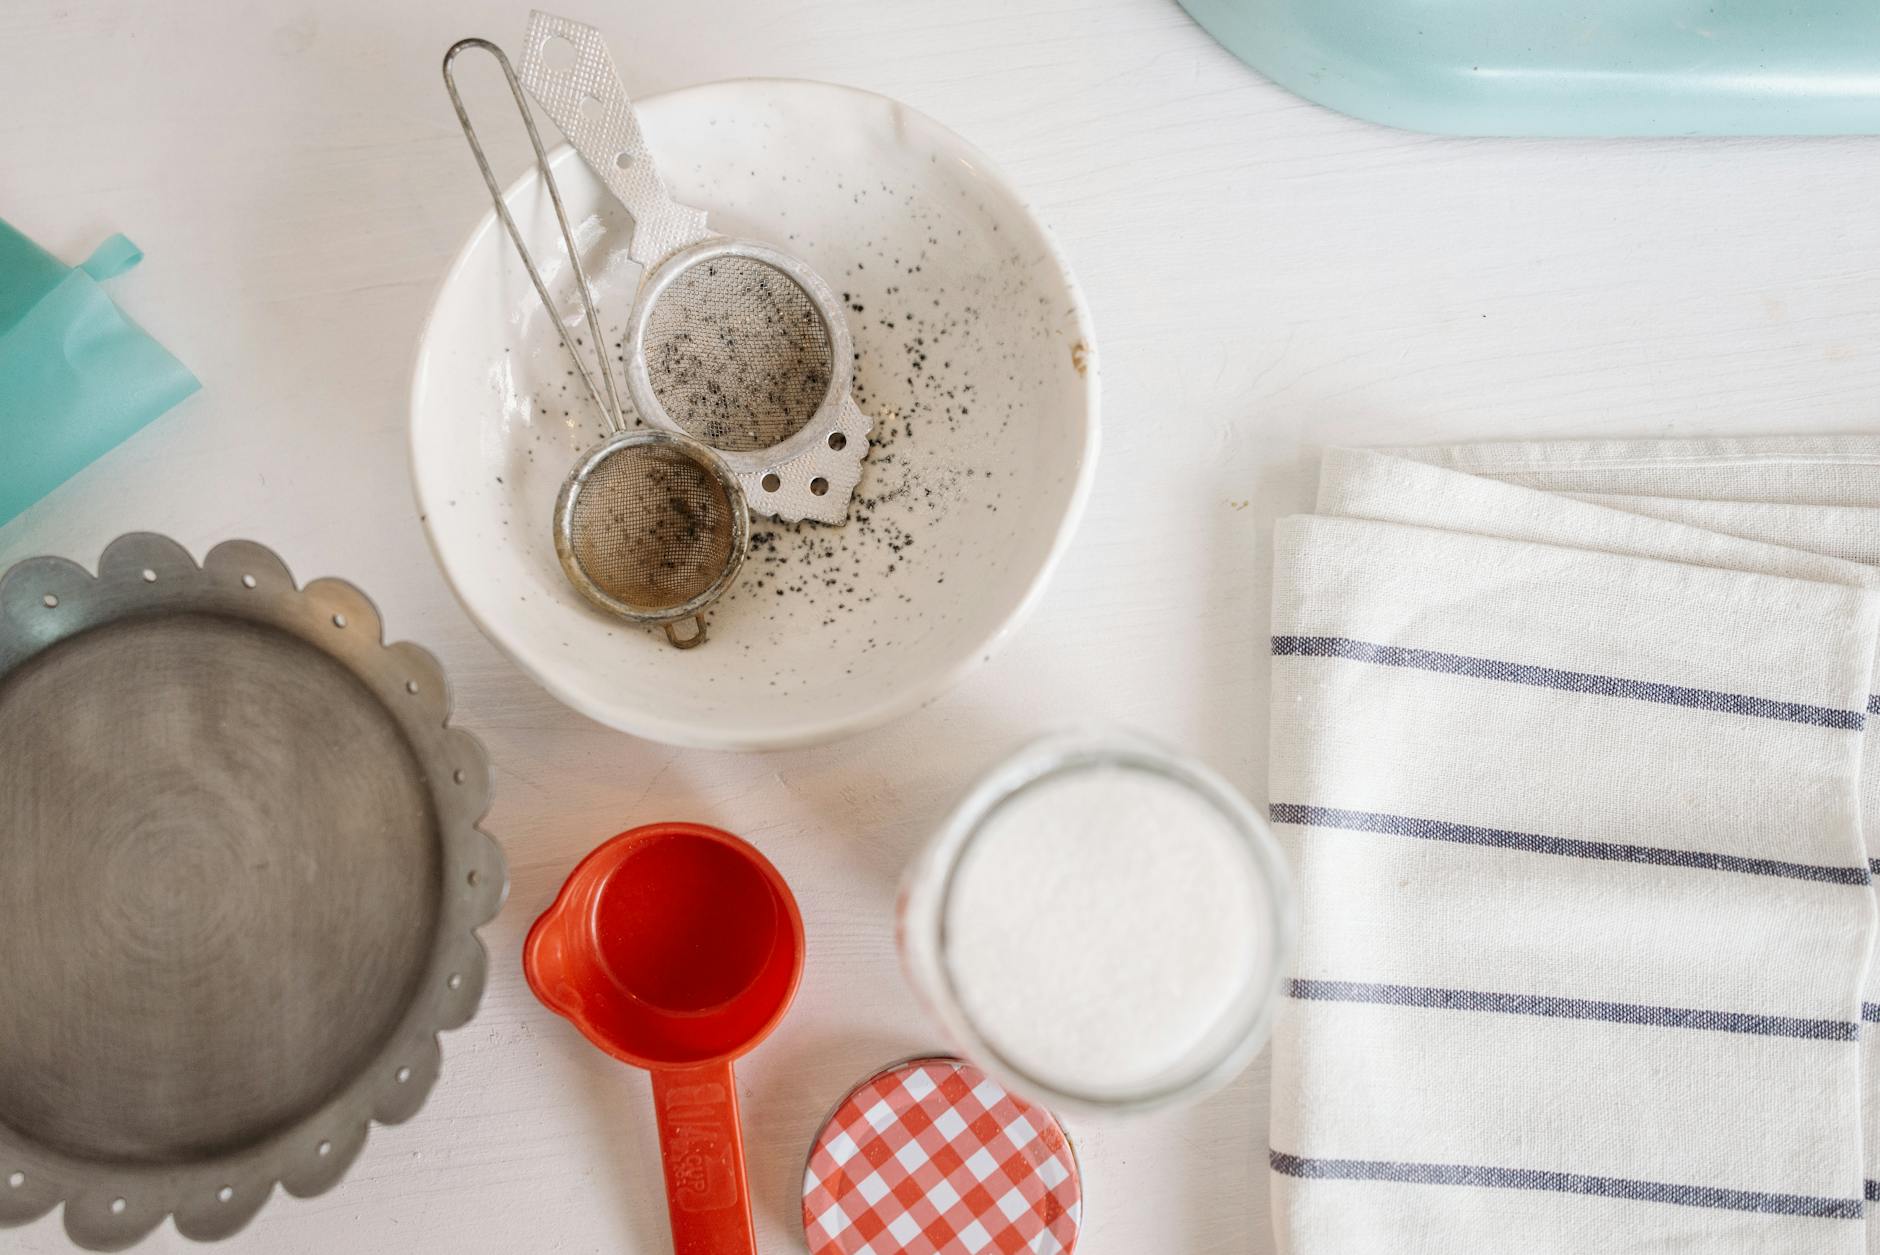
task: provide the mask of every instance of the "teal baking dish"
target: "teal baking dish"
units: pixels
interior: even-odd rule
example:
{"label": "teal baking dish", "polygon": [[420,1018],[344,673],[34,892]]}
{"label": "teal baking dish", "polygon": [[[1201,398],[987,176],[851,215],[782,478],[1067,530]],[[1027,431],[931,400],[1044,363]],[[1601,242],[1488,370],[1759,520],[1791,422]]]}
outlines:
{"label": "teal baking dish", "polygon": [[1297,0],[1180,0],[1195,19],[1240,58],[1300,96],[1359,118],[1413,130],[1462,135],[1529,136],[1843,135],[1880,133],[1880,0],[1716,0]]}

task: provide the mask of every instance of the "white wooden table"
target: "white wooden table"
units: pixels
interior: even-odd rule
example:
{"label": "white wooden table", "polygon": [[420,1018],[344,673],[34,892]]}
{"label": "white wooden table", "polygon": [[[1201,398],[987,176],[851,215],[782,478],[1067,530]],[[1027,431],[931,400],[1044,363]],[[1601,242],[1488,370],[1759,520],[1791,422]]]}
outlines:
{"label": "white wooden table", "polygon": [[[73,261],[111,230],[128,232],[150,259],[114,289],[122,304],[199,373],[205,390],[0,531],[0,564],[50,551],[88,562],[122,530],[160,529],[200,552],[236,535],[275,546],[301,578],[339,573],[375,597],[391,632],[437,651],[496,770],[489,829],[506,847],[514,880],[508,908],[486,932],[494,969],[481,1014],[446,1040],[443,1079],[408,1125],[377,1131],[342,1186],[310,1202],[276,1197],[230,1252],[663,1252],[666,1226],[645,1078],[604,1060],[528,995],[518,965],[521,935],[580,854],[623,826],[692,817],[746,834],[779,864],[801,897],[811,941],[805,984],[790,1019],[742,1068],[754,1198],[766,1252],[799,1250],[798,1183],[807,1142],[829,1105],[874,1065],[938,1044],[897,973],[890,918],[898,872],[968,777],[1051,722],[1119,719],[1198,752],[1255,795],[1263,793],[1267,547],[1271,519],[1309,504],[1317,446],[1500,437],[1880,428],[1880,152],[1872,141],[1514,142],[1429,139],[1352,122],[1292,98],[1225,55],[1168,0],[663,0],[629,5],[562,0],[564,11],[606,27],[638,93],[745,74],[826,78],[893,94],[948,124],[997,158],[1063,242],[1095,310],[1104,367],[1105,452],[1090,513],[1039,614],[1000,655],[930,708],[850,744],[762,757],[674,751],[595,726],[548,699],[470,626],[430,560],[410,499],[404,449],[406,387],[414,335],[447,259],[486,205],[436,73],[443,48],[462,34],[517,38],[527,6],[478,0],[271,0],[10,0],[0,11],[0,215]],[[1271,1251],[1265,1178],[1266,1074],[1262,1064],[1201,1108],[1124,1123],[1071,1120],[1089,1195],[1085,1255],[1221,1255]],[[0,1250],[66,1250],[57,1216],[0,1235]],[[142,1250],[196,1250],[165,1226]],[[524,164],[514,138],[500,149],[505,176]]]}

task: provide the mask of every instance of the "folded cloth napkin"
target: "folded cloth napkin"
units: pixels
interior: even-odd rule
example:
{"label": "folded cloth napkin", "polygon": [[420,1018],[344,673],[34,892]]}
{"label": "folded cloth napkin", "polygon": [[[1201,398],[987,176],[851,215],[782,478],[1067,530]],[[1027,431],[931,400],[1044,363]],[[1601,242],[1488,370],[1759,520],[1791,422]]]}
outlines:
{"label": "folded cloth napkin", "polygon": [[[1528,442],[1410,451],[1410,455],[1436,464],[1468,469],[1469,473],[1562,492],[1630,512],[1705,528],[1717,533],[1801,549],[1880,567],[1880,439],[1864,435],[1798,438],[1649,441]],[[1862,1006],[1865,1029],[1861,1040],[1867,1250],[1880,1255],[1880,1186],[1880,958],[1869,966]],[[1880,741],[1880,665],[1868,703],[1868,739],[1862,774],[1863,823],[1870,868],[1880,872]]]}
{"label": "folded cloth napkin", "polygon": [[[1758,472],[1661,443],[1606,447],[1614,479],[1589,478],[1573,451],[1338,453],[1327,458],[1318,516],[1281,523],[1275,569],[1272,815],[1293,848],[1306,917],[1293,993],[1276,1031],[1271,1165],[1280,1249],[1302,1255],[1691,1252],[1854,1253],[1865,1249],[1859,1025],[1876,920],[1862,822],[1862,743],[1880,628],[1878,573],[1839,554],[1794,547],[1791,532],[1717,529],[1715,519],[1631,504],[1736,496],[1839,509],[1880,477],[1880,458],[1815,442],[1762,442]],[[1805,475],[1782,452],[1816,460]]]}

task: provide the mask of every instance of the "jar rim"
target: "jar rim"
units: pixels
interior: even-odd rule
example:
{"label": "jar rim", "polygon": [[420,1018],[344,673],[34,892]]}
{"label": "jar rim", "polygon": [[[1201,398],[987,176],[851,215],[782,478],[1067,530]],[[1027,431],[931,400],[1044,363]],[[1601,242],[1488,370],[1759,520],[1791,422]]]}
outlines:
{"label": "jar rim", "polygon": [[[922,919],[913,921],[932,950],[925,992],[941,1020],[974,1060],[1014,1089],[1050,1104],[1107,1111],[1155,1107],[1208,1093],[1236,1076],[1265,1044],[1291,964],[1297,929],[1297,912],[1286,862],[1265,820],[1239,792],[1208,767],[1138,734],[1117,729],[1094,729],[1053,735],[1034,741],[981,777],[944,822],[931,847],[926,873],[939,879]],[[961,995],[950,954],[947,924],[962,863],[1005,806],[1043,785],[1079,773],[1117,769],[1140,771],[1174,784],[1211,807],[1236,833],[1264,907],[1268,933],[1266,970],[1252,973],[1200,1045],[1163,1077],[1143,1086],[1099,1090],[1070,1085],[1017,1062],[976,1022]]]}

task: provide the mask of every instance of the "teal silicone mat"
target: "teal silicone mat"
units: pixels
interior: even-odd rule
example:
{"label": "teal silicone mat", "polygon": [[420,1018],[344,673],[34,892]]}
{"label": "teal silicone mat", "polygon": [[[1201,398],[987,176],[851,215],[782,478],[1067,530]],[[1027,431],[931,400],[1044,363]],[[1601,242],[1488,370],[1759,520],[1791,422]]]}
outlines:
{"label": "teal silicone mat", "polygon": [[1240,58],[1301,96],[1350,115],[1408,129],[1450,134],[1561,136],[1880,134],[1880,0],[1723,0],[1711,4],[1682,0],[1241,0],[1180,0],[1195,18]]}

